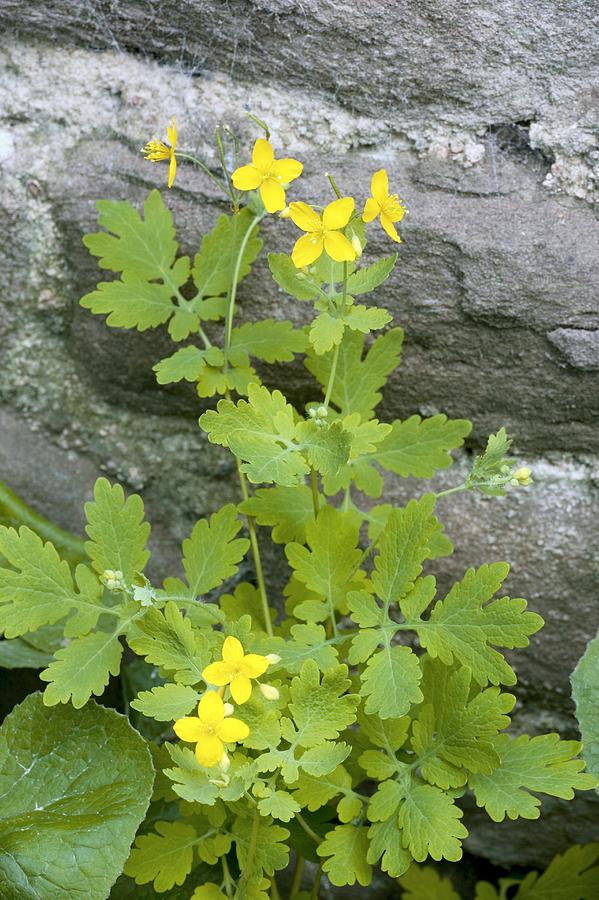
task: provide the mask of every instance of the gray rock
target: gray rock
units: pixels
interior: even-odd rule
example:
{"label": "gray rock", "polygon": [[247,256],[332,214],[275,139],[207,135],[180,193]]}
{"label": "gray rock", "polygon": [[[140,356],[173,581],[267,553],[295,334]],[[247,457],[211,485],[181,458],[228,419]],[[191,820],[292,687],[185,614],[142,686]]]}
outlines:
{"label": "gray rock", "polygon": [[[249,142],[257,131],[243,114],[246,107],[270,122],[276,147],[305,161],[305,174],[292,195],[317,201],[331,197],[323,171],[332,170],[344,190],[364,199],[373,170],[385,165],[410,211],[401,228],[400,261],[390,282],[374,297],[407,329],[403,364],[384,393],[384,418],[440,411],[474,420],[473,436],[456,470],[438,479],[438,485],[455,484],[488,433],[505,423],[516,439],[517,453],[535,469],[535,485],[498,501],[463,493],[439,503],[457,554],[436,566],[442,590],[469,566],[504,557],[513,565],[508,589],[527,597],[548,622],[529,650],[513,655],[521,681],[517,729],[575,731],[567,677],[599,623],[596,522],[599,509],[598,227],[593,209],[598,183],[596,63],[593,15],[582,0],[461,4],[381,0],[376,4],[303,0],[159,3],[3,0],[0,17],[5,30],[0,52],[0,223],[7,238],[0,245],[4,289],[0,301],[0,477],[42,513],[80,533],[82,506],[98,473],[105,473],[144,495],[152,525],[153,578],[180,572],[180,542],[198,517],[237,497],[233,463],[196,428],[201,407],[190,386],[157,387],[151,366],[173,348],[164,334],[112,331],[77,304],[102,275],[81,244],[81,235],[95,228],[95,200],[100,197],[141,202],[150,187],[165,185],[165,168],[143,162],[138,149],[176,115],[183,147],[216,165],[212,136],[216,124],[225,122]],[[484,824],[475,812],[471,849],[500,863],[540,863],[571,840],[595,838],[596,803],[556,804],[541,823]],[[203,175],[182,166],[174,188],[164,194],[178,225],[182,251],[190,253],[223,206],[215,187]],[[241,318],[273,316],[305,322],[309,309],[286,298],[272,282],[262,260],[240,290]],[[281,384],[297,404],[316,397],[314,382],[301,367],[265,367],[266,381]],[[268,249],[289,250],[296,235],[293,224],[270,220],[263,229]],[[422,485],[389,478],[389,499],[399,503],[422,490]],[[278,549],[268,552],[269,579],[278,597],[285,570]],[[391,251],[382,232],[373,226],[367,254]]]}

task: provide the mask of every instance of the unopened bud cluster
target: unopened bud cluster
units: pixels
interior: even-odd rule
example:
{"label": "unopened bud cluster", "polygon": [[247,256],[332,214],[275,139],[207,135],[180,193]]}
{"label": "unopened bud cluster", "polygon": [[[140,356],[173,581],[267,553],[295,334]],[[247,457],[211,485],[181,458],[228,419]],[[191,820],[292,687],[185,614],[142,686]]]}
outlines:
{"label": "unopened bud cluster", "polygon": [[328,410],[326,406],[322,405],[316,407],[310,407],[308,411],[309,417],[314,421],[316,425],[321,426],[325,424],[325,421],[328,416]]}
{"label": "unopened bud cluster", "polygon": [[119,570],[112,570],[106,569],[100,577],[101,582],[111,591],[121,590],[125,588],[123,577],[123,573]]}

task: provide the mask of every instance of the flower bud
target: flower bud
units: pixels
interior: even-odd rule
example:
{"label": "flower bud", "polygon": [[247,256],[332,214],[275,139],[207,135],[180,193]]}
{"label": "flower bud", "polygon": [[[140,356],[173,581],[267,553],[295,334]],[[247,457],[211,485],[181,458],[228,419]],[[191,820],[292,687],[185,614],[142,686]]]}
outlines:
{"label": "flower bud", "polygon": [[271,685],[267,684],[260,684],[259,689],[262,694],[266,700],[271,701],[275,701],[279,699],[280,695],[279,690],[275,687]]}
{"label": "flower bud", "polygon": [[527,465],[516,470],[513,474],[513,478],[521,485],[527,485],[531,483],[531,469]]}
{"label": "flower bud", "polygon": [[274,665],[280,662],[282,658],[278,655],[273,653],[270,653],[265,656],[269,663],[269,665]]}
{"label": "flower bud", "polygon": [[225,702],[223,706],[224,706],[224,716],[227,717],[233,715],[234,711],[234,707],[231,703],[227,702]]}
{"label": "flower bud", "polygon": [[362,244],[358,236],[354,234],[351,239],[351,243],[356,255],[356,259],[360,259],[362,255],[363,251]]}
{"label": "flower bud", "polygon": [[308,415],[312,418],[316,418],[317,414],[317,409],[314,407],[310,407],[308,411]]}
{"label": "flower bud", "polygon": [[323,405],[322,405],[318,407],[316,411],[316,415],[320,418],[326,418],[328,415],[328,408]]}
{"label": "flower bud", "polygon": [[286,219],[290,217],[290,209],[288,205],[283,209],[283,210],[279,212],[279,218],[284,219]]}
{"label": "flower bud", "polygon": [[226,751],[224,751],[220,761],[220,767],[223,772],[227,772],[230,767],[231,763],[230,759]]}

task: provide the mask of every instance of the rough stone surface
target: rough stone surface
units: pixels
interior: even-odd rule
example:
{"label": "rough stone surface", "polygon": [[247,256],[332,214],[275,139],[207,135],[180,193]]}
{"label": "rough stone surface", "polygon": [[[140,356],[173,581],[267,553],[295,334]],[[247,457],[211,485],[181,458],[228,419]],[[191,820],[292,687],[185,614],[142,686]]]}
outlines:
{"label": "rough stone surface", "polygon": [[[154,577],[179,571],[180,542],[197,518],[236,496],[231,460],[206,441],[195,424],[200,408],[190,386],[157,387],[150,367],[170,350],[162,333],[113,332],[77,304],[98,279],[98,269],[81,244],[81,235],[95,228],[94,201],[100,197],[141,202],[149,187],[164,185],[164,168],[143,162],[138,148],[176,115],[182,147],[216,164],[211,136],[217,123],[228,124],[249,141],[256,133],[244,109],[269,120],[276,145],[305,161],[305,175],[293,195],[318,202],[329,197],[325,169],[360,199],[367,194],[371,172],[385,164],[411,212],[402,225],[400,265],[378,298],[407,330],[403,365],[384,394],[384,417],[440,411],[474,420],[473,436],[456,469],[437,482],[453,485],[488,432],[505,423],[515,438],[516,456],[535,469],[535,485],[498,501],[460,494],[439,502],[457,554],[439,566],[442,584],[485,561],[506,558],[512,565],[509,587],[545,616],[548,625],[514,661],[522,682],[517,728],[575,733],[567,677],[599,624],[599,423],[599,264],[597,223],[599,62],[592,4],[578,0],[516,2],[391,0],[359,4],[336,0],[168,0],[156,5],[134,0],[39,1],[3,0],[0,9],[0,221],[4,238],[0,245],[0,477],[41,512],[80,532],[82,507],[99,472],[143,493],[153,525]],[[541,823],[485,824],[477,812],[470,848],[500,863],[540,863],[573,840],[599,838],[597,804],[587,800],[554,804]],[[184,167],[169,195],[184,252],[191,252],[222,206],[211,182]],[[290,303],[271,282],[262,262],[241,288],[240,315],[306,318],[306,305]],[[265,370],[272,383],[283,374],[288,395],[297,403],[314,397],[314,384],[302,369]],[[269,222],[263,231],[269,249],[289,249],[296,233],[291,223]],[[389,479],[389,495],[399,503],[422,488],[418,484]],[[282,559],[276,552],[268,559],[271,579],[281,583]],[[374,230],[368,252],[389,249],[382,233]]]}

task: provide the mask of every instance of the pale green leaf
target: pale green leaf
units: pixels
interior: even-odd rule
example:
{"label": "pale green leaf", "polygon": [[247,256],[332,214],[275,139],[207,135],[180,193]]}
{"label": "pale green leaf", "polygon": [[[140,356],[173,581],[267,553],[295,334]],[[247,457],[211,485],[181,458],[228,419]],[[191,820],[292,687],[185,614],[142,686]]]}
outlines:
{"label": "pale green leaf", "polygon": [[80,711],[68,706],[50,710],[43,706],[41,694],[31,694],[5,718],[0,731],[0,881],[3,898],[66,900],[80,895],[91,900],[105,900],[127,857],[133,837],[145,814],[152,793],[153,768],[146,744],[124,718],[111,710],[92,704]]}
{"label": "pale green leaf", "polygon": [[307,345],[307,339],[303,331],[294,329],[293,324],[288,321],[275,321],[269,318],[258,322],[246,323],[232,330],[231,341],[231,350],[241,350],[249,355],[270,363],[294,360],[294,354],[303,352]]}
{"label": "pale green leaf", "polygon": [[295,799],[287,791],[277,790],[272,792],[258,802],[258,808],[263,816],[269,815],[273,818],[284,822],[288,822],[294,817],[295,813],[300,812],[301,808]]}
{"label": "pale green leaf", "polygon": [[339,795],[351,794],[351,777],[344,766],[340,765],[329,773],[323,776],[315,776],[304,771],[300,773],[298,781],[290,787],[294,790],[294,796],[300,806],[312,812],[320,808]]}
{"label": "pale green leaf", "polygon": [[302,754],[298,761],[301,769],[313,776],[325,776],[336,770],[339,765],[346,760],[351,752],[351,747],[347,744],[343,742],[327,742],[307,750]]}
{"label": "pale green leaf", "polygon": [[250,872],[246,864],[248,860],[250,843],[252,839],[253,819],[237,817],[233,823],[232,832],[236,846],[237,857],[241,872],[247,877],[253,874],[264,872],[271,876],[278,870],[283,869],[287,864],[289,856],[289,849],[285,842],[289,836],[289,831],[282,827],[271,823],[268,818],[260,817],[258,822],[252,868]]}
{"label": "pale green leaf", "polygon": [[205,594],[235,574],[238,569],[238,564],[249,548],[249,540],[235,537],[243,526],[237,515],[237,510],[234,505],[228,504],[210,516],[210,520],[202,519],[197,522],[189,538],[183,540],[183,564],[191,595],[195,598]]}
{"label": "pale green leaf", "polygon": [[407,872],[399,878],[399,882],[404,891],[402,895],[402,900],[430,900],[434,898],[438,900],[460,900],[460,895],[454,890],[450,880],[440,875],[432,866],[424,867],[416,865],[412,865]]}
{"label": "pale green leaf", "polygon": [[407,713],[411,705],[422,702],[423,696],[419,686],[422,675],[418,659],[409,647],[387,644],[370,658],[361,676],[362,684],[360,692],[362,696],[366,697],[365,710],[367,714],[376,714],[383,719],[400,717]]}
{"label": "pale green leaf", "polygon": [[367,334],[375,330],[381,329],[393,319],[386,309],[379,309],[375,307],[368,307],[361,304],[351,306],[343,313],[343,322],[352,330]]}
{"label": "pale green leaf", "polygon": [[80,301],[81,306],[96,314],[107,314],[106,324],[113,327],[132,328],[142,331],[156,327],[167,322],[176,309],[171,300],[172,292],[170,288],[162,284],[144,281],[129,276],[120,281],[98,283],[97,289],[83,296]]}
{"label": "pale green leaf", "polygon": [[268,253],[268,260],[269,268],[276,283],[287,293],[299,300],[311,300],[319,294],[318,288],[303,272],[298,269],[286,253]]}
{"label": "pale green leaf", "polygon": [[[412,858],[407,850],[401,845],[401,835],[397,823],[397,817],[394,816],[384,822],[373,823],[368,830],[369,846],[367,857],[369,863],[374,864],[378,861],[383,872],[387,873],[392,878],[396,878],[404,873],[412,863]],[[433,900],[432,896],[426,900]]]}
{"label": "pale green leaf", "polygon": [[154,824],[155,832],[139,836],[124,869],[126,875],[133,878],[138,885],[153,882],[154,889],[158,892],[164,892],[176,885],[183,885],[193,866],[194,848],[198,840],[196,829],[190,824],[180,821],[158,821]]}
{"label": "pale green leaf", "polygon": [[435,860],[446,859],[455,863],[462,857],[461,840],[469,834],[461,822],[463,813],[455,804],[450,795],[430,785],[412,784],[406,794],[405,798],[400,807],[398,820],[402,833],[402,842],[417,862],[423,862],[429,854]]}
{"label": "pale green leaf", "polygon": [[522,818],[535,819],[539,817],[541,800],[530,792],[540,793],[568,800],[574,798],[574,790],[589,790],[597,786],[597,780],[591,775],[583,773],[584,761],[577,757],[581,748],[580,743],[573,741],[561,741],[557,734],[547,734],[532,738],[522,735],[514,739],[506,735],[498,735],[494,741],[494,747],[500,759],[500,765],[489,775],[481,773],[470,775],[469,784],[474,791],[478,806],[485,808],[488,814],[494,821],[502,822],[507,814],[510,819]]}
{"label": "pale green leaf", "polygon": [[299,746],[307,748],[321,744],[328,740],[336,739],[341,731],[354,721],[357,702],[357,695],[345,693],[351,684],[347,676],[347,666],[338,666],[324,673],[321,680],[317,664],[311,659],[303,664],[299,675],[294,677],[291,683],[289,708],[297,729],[296,741]]}
{"label": "pale green leaf", "polygon": [[323,868],[332,884],[338,886],[353,885],[357,881],[363,888],[370,884],[372,876],[372,866],[367,862],[368,846],[367,828],[350,825],[339,825],[327,833],[325,840],[317,847],[317,854],[324,859]]}
{"label": "pale green leaf", "polygon": [[49,706],[70,702],[77,709],[85,705],[92,695],[98,696],[102,694],[108,683],[110,675],[116,676],[119,672],[123,648],[118,639],[118,633],[98,631],[73,640],[66,646],[56,651],[53,662],[39,676],[41,680],[49,683],[43,695],[44,705]]}
{"label": "pale green leaf", "polygon": [[[399,328],[393,328],[375,340],[363,359],[364,336],[350,330],[345,332],[340,348],[335,380],[331,397],[331,401],[343,415],[359,413],[364,421],[371,418],[374,409],[382,397],[380,390],[386,382],[389,375],[398,365],[403,337],[403,331]],[[332,361],[330,355],[320,356],[309,353],[305,365],[325,389],[328,383]]]}
{"label": "pale green leaf", "polygon": [[255,518],[258,525],[272,526],[272,538],[276,543],[305,542],[307,525],[314,520],[314,509],[311,489],[305,485],[297,485],[293,487],[278,487],[257,489],[251,497],[239,505],[240,512]]}
{"label": "pale green leaf", "polygon": [[313,321],[310,327],[309,334],[309,340],[317,356],[327,353],[335,346],[339,344],[343,337],[345,329],[344,321],[340,318],[331,316],[328,312],[321,312]]}
{"label": "pale green leaf", "polygon": [[438,528],[438,522],[432,514],[435,504],[435,495],[427,494],[417,501],[412,499],[404,508],[393,510],[389,515],[386,526],[378,541],[378,553],[375,559],[375,569],[372,576],[373,585],[378,597],[386,604],[400,601],[413,587],[416,579],[422,570],[422,563],[429,555],[429,540]]}
{"label": "pale green leaf", "polygon": [[264,646],[259,648],[259,652],[276,652],[281,658],[281,666],[292,675],[298,673],[306,660],[313,660],[323,673],[338,664],[338,660],[335,646],[327,637],[324,627],[318,624],[310,623],[293,625],[290,629],[290,640],[284,640],[280,638],[270,639]]}
{"label": "pale green leaf", "polygon": [[[192,271],[192,275],[200,298],[211,297],[227,292],[230,283],[234,264],[249,229],[253,224],[253,214],[246,208],[231,216],[221,215],[213,229],[202,238],[200,248],[195,257]],[[257,237],[258,229],[254,224],[252,233],[246,243],[239,267],[238,282],[247,275],[262,246],[262,241]]]}
{"label": "pale green leaf", "polygon": [[599,858],[599,843],[591,843],[584,846],[571,846],[563,854],[555,856],[544,873],[539,876],[535,873],[530,873],[523,882],[515,896],[517,900],[594,900],[599,894],[599,866],[595,865]]}
{"label": "pale green leaf", "polygon": [[189,619],[184,617],[174,602],[169,602],[163,611],[155,609],[148,610],[142,618],[136,622],[136,631],[128,635],[127,641],[132,650],[150,662],[171,673],[173,678],[181,684],[190,685],[197,684],[202,678],[202,671],[210,661],[209,646],[205,636],[194,630]]}
{"label": "pale green leaf", "polygon": [[166,384],[175,383],[185,380],[189,382],[196,382],[206,367],[206,351],[190,345],[178,350],[170,356],[162,360],[153,367],[159,384]]}
{"label": "pale green leaf", "polygon": [[368,817],[371,822],[387,821],[398,809],[401,802],[405,798],[404,787],[400,782],[393,780],[388,780],[381,783],[370,799],[368,807]]}
{"label": "pale green leaf", "polygon": [[85,548],[95,570],[101,574],[107,569],[121,571],[126,584],[131,585],[134,575],[143,571],[151,553],[145,549],[150,532],[150,525],[143,520],[144,508],[141,498],[134,494],[125,499],[124,491],[119,484],[111,485],[107,479],[99,478],[94,485],[94,502],[85,504],[85,512],[88,523],[86,530],[90,540],[86,542]]}
{"label": "pale green leaf", "polygon": [[468,435],[471,429],[471,423],[466,420],[448,420],[445,415],[437,415],[427,419],[422,419],[416,414],[404,421],[396,420],[388,437],[377,448],[373,458],[383,467],[404,477],[411,477],[431,478],[437,470],[446,468],[453,463],[449,451],[462,446],[464,438]]}
{"label": "pale green leaf", "polygon": [[455,659],[472,669],[474,680],[483,687],[486,683],[514,685],[516,677],[508,663],[495,646],[512,649],[525,647],[529,644],[528,636],[542,628],[543,620],[536,613],[526,612],[526,600],[503,598],[492,600],[507,575],[509,567],[503,562],[468,570],[462,581],[454,584],[446,598],[436,603],[427,621],[413,620],[408,623],[417,630],[422,647],[448,666]]}
{"label": "pale green leaf", "polygon": [[371,292],[386,280],[393,269],[397,260],[397,253],[391,256],[382,258],[375,263],[367,267],[361,267],[349,276],[347,284],[347,290],[349,294],[353,296]]}
{"label": "pale green leaf", "polygon": [[173,317],[169,320],[168,330],[169,334],[173,341],[178,342],[184,340],[194,333],[198,332],[200,321],[198,315],[189,309],[179,307],[176,308]]}
{"label": "pale green leaf", "polygon": [[190,686],[172,683],[169,683],[155,687],[148,691],[141,691],[129,705],[144,715],[162,722],[175,720],[188,715],[199,701],[199,694]]}
{"label": "pale green leaf", "polygon": [[573,698],[576,704],[576,712],[583,744],[582,754],[588,769],[595,776],[599,778],[599,636],[591,640],[571,677]]}

